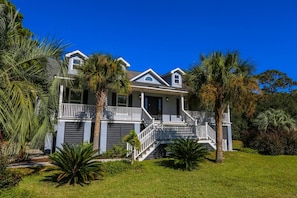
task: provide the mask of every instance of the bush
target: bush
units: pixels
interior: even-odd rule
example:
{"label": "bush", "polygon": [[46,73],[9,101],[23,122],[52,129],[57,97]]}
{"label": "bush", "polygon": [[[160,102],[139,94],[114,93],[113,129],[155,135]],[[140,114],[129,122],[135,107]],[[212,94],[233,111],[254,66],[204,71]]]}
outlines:
{"label": "bush", "polygon": [[10,172],[11,171],[7,168],[8,164],[6,159],[7,158],[3,156],[1,152],[1,147],[0,150],[0,189],[9,188],[10,188],[17,185],[21,180],[21,176],[18,174]]}
{"label": "bush", "polygon": [[113,145],[113,149],[110,149],[100,155],[101,157],[108,158],[121,158],[126,157],[127,153],[127,150],[121,145]]}
{"label": "bush", "polygon": [[97,161],[98,157],[98,150],[93,150],[92,144],[85,144],[75,145],[64,143],[66,144],[62,144],[62,148],[58,148],[56,152],[49,156],[53,164],[57,166],[63,172],[57,175],[57,182],[61,185],[68,183],[71,185],[80,184],[80,185],[89,184],[91,181],[103,176],[104,171],[103,170],[103,166],[101,162]]}
{"label": "bush", "polygon": [[169,153],[170,156],[174,158],[174,163],[177,167],[182,169],[183,170],[187,170],[191,171],[193,169],[197,168],[200,162],[204,160],[206,155],[208,154],[208,150],[201,144],[199,144],[196,140],[190,139],[176,139],[178,140],[174,140],[173,144],[170,144],[166,149]]}

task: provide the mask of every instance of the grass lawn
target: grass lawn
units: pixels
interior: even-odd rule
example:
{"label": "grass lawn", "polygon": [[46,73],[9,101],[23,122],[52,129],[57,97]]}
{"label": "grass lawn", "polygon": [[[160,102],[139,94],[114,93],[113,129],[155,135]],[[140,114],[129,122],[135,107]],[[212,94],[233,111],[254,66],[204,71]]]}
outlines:
{"label": "grass lawn", "polygon": [[216,164],[210,159],[214,159],[214,152],[209,156],[210,160],[207,160],[201,164],[200,169],[189,172],[187,171],[174,170],[160,165],[161,160],[153,160],[141,162],[143,169],[131,170],[112,176],[108,176],[103,180],[92,181],[91,185],[82,187],[80,186],[66,186],[56,187],[56,183],[47,182],[43,181],[45,176],[53,174],[44,168],[28,176],[24,177],[20,184],[11,190],[0,193],[0,198],[9,197],[40,197],[44,198],[49,197],[53,198],[58,197],[64,198],[71,197],[130,197],[215,197],[280,197],[297,197],[297,156],[265,156],[237,151],[225,153],[225,162],[222,164]]}

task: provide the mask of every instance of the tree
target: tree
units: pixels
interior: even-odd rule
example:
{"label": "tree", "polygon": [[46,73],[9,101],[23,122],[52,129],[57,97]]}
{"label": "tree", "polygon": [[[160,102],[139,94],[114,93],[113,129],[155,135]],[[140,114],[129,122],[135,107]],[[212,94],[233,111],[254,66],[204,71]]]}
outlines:
{"label": "tree", "polygon": [[46,130],[51,116],[48,111],[41,112],[42,108],[38,107],[46,107],[43,105],[48,105],[51,101],[48,96],[50,91],[49,88],[51,82],[44,80],[47,79],[47,58],[52,57],[57,59],[61,56],[63,48],[61,42],[47,39],[42,40],[34,39],[20,30],[21,24],[18,11],[16,13],[14,7],[6,3],[0,5],[0,82],[0,126],[3,130],[5,138],[9,140],[7,151],[11,154],[18,154],[22,156],[24,153],[28,142],[32,142],[31,146],[45,140],[41,137],[49,130]]}
{"label": "tree", "polygon": [[99,140],[100,130],[101,114],[105,102],[106,94],[107,89],[111,89],[118,92],[127,93],[130,91],[130,83],[128,79],[123,65],[121,61],[114,59],[111,55],[107,55],[95,53],[86,60],[84,64],[80,69],[80,73],[79,77],[81,82],[86,85],[89,89],[95,93],[96,97],[96,114],[94,132],[94,136],[93,149],[96,150],[99,148]]}
{"label": "tree", "polygon": [[223,152],[222,148],[223,130],[222,126],[223,114],[227,106],[229,105],[238,109],[238,111],[244,111],[248,116],[252,114],[255,108],[256,93],[260,93],[260,90],[256,80],[248,75],[250,69],[244,69],[250,67],[249,62],[241,60],[237,51],[224,53],[219,51],[217,51],[207,56],[201,55],[201,63],[193,67],[188,73],[188,82],[193,91],[200,97],[202,103],[211,109],[215,113],[216,131],[216,162],[220,163],[223,162]]}
{"label": "tree", "polygon": [[136,130],[131,130],[129,134],[125,136],[124,135],[123,141],[130,144],[132,146],[131,161],[131,165],[133,165],[134,159],[134,153],[135,149],[138,150],[142,149],[141,148],[141,144],[135,131]]}
{"label": "tree", "polygon": [[296,83],[294,80],[287,76],[287,74],[277,70],[268,70],[264,72],[257,75],[258,81],[263,90],[264,91],[268,93],[275,93],[280,91],[281,90],[290,91],[292,88],[293,87],[297,85],[297,81]]}

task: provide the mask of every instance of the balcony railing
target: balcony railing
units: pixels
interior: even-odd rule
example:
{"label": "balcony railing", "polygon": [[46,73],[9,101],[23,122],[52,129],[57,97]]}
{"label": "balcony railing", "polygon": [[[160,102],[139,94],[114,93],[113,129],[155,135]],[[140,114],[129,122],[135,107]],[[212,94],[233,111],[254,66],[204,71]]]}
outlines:
{"label": "balcony railing", "polygon": [[[131,107],[125,107],[109,106],[105,106],[101,115],[102,120],[103,119],[114,120],[141,120],[141,108]],[[60,118],[65,118],[90,119],[95,118],[96,114],[96,106],[94,105],[79,104],[67,103],[63,103],[61,109]]]}

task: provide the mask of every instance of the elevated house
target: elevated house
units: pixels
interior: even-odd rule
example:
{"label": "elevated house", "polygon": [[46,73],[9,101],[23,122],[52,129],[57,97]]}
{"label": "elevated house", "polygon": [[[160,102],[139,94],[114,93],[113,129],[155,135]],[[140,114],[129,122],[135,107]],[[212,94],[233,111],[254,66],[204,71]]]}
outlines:
{"label": "elevated house", "polygon": [[[142,72],[130,71],[129,68],[130,64],[122,58],[119,58],[125,68],[132,85],[132,92],[128,95],[116,93],[111,90],[107,92],[106,100],[101,119],[100,140],[100,153],[104,152],[116,145],[122,144],[122,138],[132,130],[135,130],[141,143],[141,150],[135,153],[136,159],[141,160],[151,157],[158,157],[158,155],[164,155],[162,148],[174,139],[181,137],[195,138],[212,149],[216,148],[214,125],[214,120],[210,113],[189,110],[187,102],[188,93],[187,89],[183,84],[184,71],[179,68],[174,69],[163,75],[159,75],[151,69]],[[59,113],[57,131],[55,146],[60,147],[64,142],[77,144],[83,142],[93,142],[94,119],[96,110],[95,105],[95,94],[87,90],[81,90],[75,87],[71,87],[60,86]],[[68,75],[77,75],[77,67],[80,67],[88,57],[78,50],[65,55],[68,60]],[[232,139],[230,117],[230,113],[226,112],[224,116],[223,131],[224,135],[223,146],[224,150],[232,150]]]}

